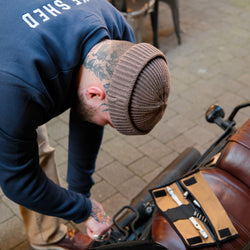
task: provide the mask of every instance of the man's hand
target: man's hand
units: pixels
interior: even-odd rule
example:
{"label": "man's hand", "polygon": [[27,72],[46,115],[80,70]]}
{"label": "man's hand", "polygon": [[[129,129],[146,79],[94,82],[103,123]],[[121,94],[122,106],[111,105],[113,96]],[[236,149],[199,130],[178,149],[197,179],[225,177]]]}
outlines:
{"label": "man's hand", "polygon": [[111,224],[111,220],[109,216],[105,213],[103,208],[101,204],[98,202],[92,199],[91,198],[92,206],[92,210],[90,215],[86,221],[85,220],[85,224],[87,228],[87,232],[90,238],[95,239],[93,240],[103,239],[101,240],[108,238],[109,236]]}

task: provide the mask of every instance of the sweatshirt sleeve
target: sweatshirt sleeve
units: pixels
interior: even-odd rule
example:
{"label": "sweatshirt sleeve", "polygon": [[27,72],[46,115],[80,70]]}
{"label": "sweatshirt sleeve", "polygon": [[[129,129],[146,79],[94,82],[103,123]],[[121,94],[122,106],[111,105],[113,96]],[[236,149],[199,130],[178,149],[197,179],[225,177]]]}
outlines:
{"label": "sweatshirt sleeve", "polygon": [[24,89],[17,87],[14,83],[6,82],[11,78],[0,77],[0,169],[0,184],[2,189],[6,196],[15,202],[27,208],[38,212],[44,214],[58,217],[73,221],[77,223],[84,221],[89,215],[91,211],[91,203],[89,199],[83,195],[75,192],[67,190],[57,185],[49,179],[42,170],[39,164],[38,147],[36,137],[36,124],[40,120],[43,115],[43,110]]}
{"label": "sweatshirt sleeve", "polygon": [[69,189],[83,194],[88,197],[90,196],[90,190],[94,182],[92,178],[92,175],[95,170],[95,164],[97,156],[101,143],[103,135],[103,127],[81,120],[75,112],[71,109],[70,118],[70,122],[69,145],[68,168],[67,181],[69,185]]}

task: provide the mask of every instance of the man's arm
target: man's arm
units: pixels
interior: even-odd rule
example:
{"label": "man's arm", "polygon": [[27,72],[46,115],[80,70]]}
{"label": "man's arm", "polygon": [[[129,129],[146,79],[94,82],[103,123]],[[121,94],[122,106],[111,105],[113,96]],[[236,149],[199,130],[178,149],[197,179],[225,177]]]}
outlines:
{"label": "man's arm", "polygon": [[[68,171],[67,180],[69,185],[69,189],[79,193],[83,194],[87,197],[90,197],[90,190],[94,182],[92,178],[92,175],[95,170],[95,164],[98,152],[101,144],[103,133],[103,127],[88,122],[82,121],[71,109],[70,120],[69,150],[68,165]],[[84,222],[86,226],[88,235],[93,239],[98,240],[95,238],[106,234],[111,226],[111,221],[110,217],[106,214],[101,204],[91,198],[91,212],[89,217]]]}
{"label": "man's arm", "polygon": [[90,189],[94,183],[92,176],[95,170],[95,164],[97,156],[101,143],[103,135],[103,127],[87,122],[81,120],[74,111],[71,110],[70,117],[69,147],[68,166],[68,171],[67,180],[69,185],[69,189],[83,194],[89,197],[90,195]]}
{"label": "man's arm", "polygon": [[38,148],[36,138],[36,122],[44,115],[43,110],[32,98],[32,96],[25,91],[25,89],[17,87],[20,80],[14,79],[11,76],[1,75],[0,80],[0,164],[0,184],[3,191],[10,199],[19,204],[30,209],[47,215],[59,217],[77,222],[81,222],[87,219],[91,212],[91,201],[83,195],[72,191],[65,190],[49,180],[42,170],[39,164]]}

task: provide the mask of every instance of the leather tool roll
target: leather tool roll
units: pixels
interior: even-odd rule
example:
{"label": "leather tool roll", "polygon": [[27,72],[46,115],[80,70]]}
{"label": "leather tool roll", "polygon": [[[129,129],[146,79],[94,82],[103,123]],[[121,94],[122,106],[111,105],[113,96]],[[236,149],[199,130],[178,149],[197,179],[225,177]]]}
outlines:
{"label": "leather tool roll", "polygon": [[172,226],[188,248],[194,248],[206,246],[220,245],[221,243],[239,236],[229,217],[200,171],[196,171],[178,181],[159,188],[150,190],[150,192],[154,200],[156,205],[162,214]]}

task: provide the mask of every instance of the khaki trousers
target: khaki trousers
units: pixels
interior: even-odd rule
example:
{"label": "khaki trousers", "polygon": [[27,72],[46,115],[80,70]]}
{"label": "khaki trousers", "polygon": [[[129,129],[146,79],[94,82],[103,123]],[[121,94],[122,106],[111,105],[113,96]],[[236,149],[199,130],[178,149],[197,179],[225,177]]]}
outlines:
{"label": "khaki trousers", "polygon": [[[43,245],[50,244],[60,241],[65,235],[67,229],[65,225],[61,223],[59,218],[43,215],[20,206],[20,209],[27,232],[28,238],[31,244]],[[55,152],[54,148],[50,147],[47,133],[46,126],[42,124],[37,130],[37,139],[39,147],[39,155],[40,165],[47,176],[49,178],[57,184],[59,185],[59,179],[55,161]]]}

